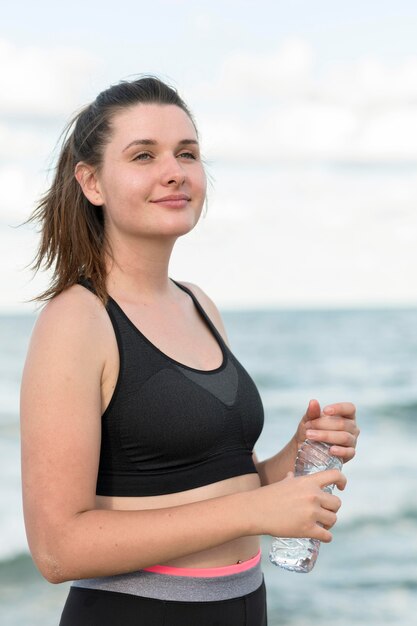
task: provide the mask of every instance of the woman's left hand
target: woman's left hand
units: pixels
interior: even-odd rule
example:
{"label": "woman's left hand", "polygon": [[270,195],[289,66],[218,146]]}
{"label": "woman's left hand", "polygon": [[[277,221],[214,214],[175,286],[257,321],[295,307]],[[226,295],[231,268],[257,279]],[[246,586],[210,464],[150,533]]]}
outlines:
{"label": "woman's left hand", "polygon": [[346,402],[331,404],[321,410],[318,400],[311,400],[307,410],[299,425],[295,436],[298,448],[306,439],[327,443],[331,446],[330,450],[331,454],[340,457],[344,463],[352,459],[355,455],[355,449],[360,431],[356,423],[356,408],[352,403]]}

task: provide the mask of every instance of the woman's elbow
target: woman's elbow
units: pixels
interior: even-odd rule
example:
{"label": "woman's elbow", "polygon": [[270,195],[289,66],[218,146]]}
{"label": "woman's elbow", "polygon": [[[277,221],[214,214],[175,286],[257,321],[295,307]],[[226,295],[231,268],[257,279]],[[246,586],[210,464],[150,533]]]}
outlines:
{"label": "woman's elbow", "polygon": [[77,548],[77,533],[72,519],[58,519],[49,515],[39,515],[26,516],[26,532],[29,548],[33,562],[40,573],[49,583],[56,584],[74,580],[79,574],[77,565],[80,557],[80,552]]}
{"label": "woman's elbow", "polygon": [[56,532],[43,532],[41,537],[30,537],[29,546],[33,562],[42,576],[49,582],[53,584],[58,584],[75,579],[73,568],[74,564],[72,554],[74,549],[65,538],[66,533],[61,533],[58,538]]}
{"label": "woman's elbow", "polygon": [[32,552],[32,558],[35,565],[40,573],[49,583],[58,584],[72,580],[67,567],[59,556],[48,551],[39,551],[36,553]]}

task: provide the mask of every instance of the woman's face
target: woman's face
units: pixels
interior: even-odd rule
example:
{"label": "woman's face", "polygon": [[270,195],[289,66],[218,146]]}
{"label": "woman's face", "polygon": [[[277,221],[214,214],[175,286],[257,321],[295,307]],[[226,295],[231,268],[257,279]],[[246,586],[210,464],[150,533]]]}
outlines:
{"label": "woman's face", "polygon": [[206,190],[206,177],[201,160],[195,128],[187,114],[180,108],[174,105],[139,104],[118,113],[113,117],[111,138],[104,150],[103,164],[97,175],[97,188],[105,215],[106,232],[112,242],[122,236],[156,238],[166,237],[175,238],[190,231],[198,222],[204,202]]}

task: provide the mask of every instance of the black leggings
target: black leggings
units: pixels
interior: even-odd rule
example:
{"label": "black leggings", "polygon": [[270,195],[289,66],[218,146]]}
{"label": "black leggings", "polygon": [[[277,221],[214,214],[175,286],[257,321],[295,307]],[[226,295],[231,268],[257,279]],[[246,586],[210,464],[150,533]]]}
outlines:
{"label": "black leggings", "polygon": [[267,626],[266,599],[266,592],[264,581],[259,588],[250,594],[236,598],[218,601],[200,602],[167,601],[148,598],[117,592],[77,587],[71,587],[62,615],[59,626]]}

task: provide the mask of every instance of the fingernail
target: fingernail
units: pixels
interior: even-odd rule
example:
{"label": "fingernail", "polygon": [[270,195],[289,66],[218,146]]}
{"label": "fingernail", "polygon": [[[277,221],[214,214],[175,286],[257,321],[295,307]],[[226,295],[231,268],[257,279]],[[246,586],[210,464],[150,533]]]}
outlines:
{"label": "fingernail", "polygon": [[312,436],[316,436],[318,433],[318,431],[314,430],[310,430],[310,429],[306,431],[306,433],[308,437]]}
{"label": "fingernail", "polygon": [[325,407],[322,411],[328,415],[332,415],[336,412],[335,411],[332,407]]}

